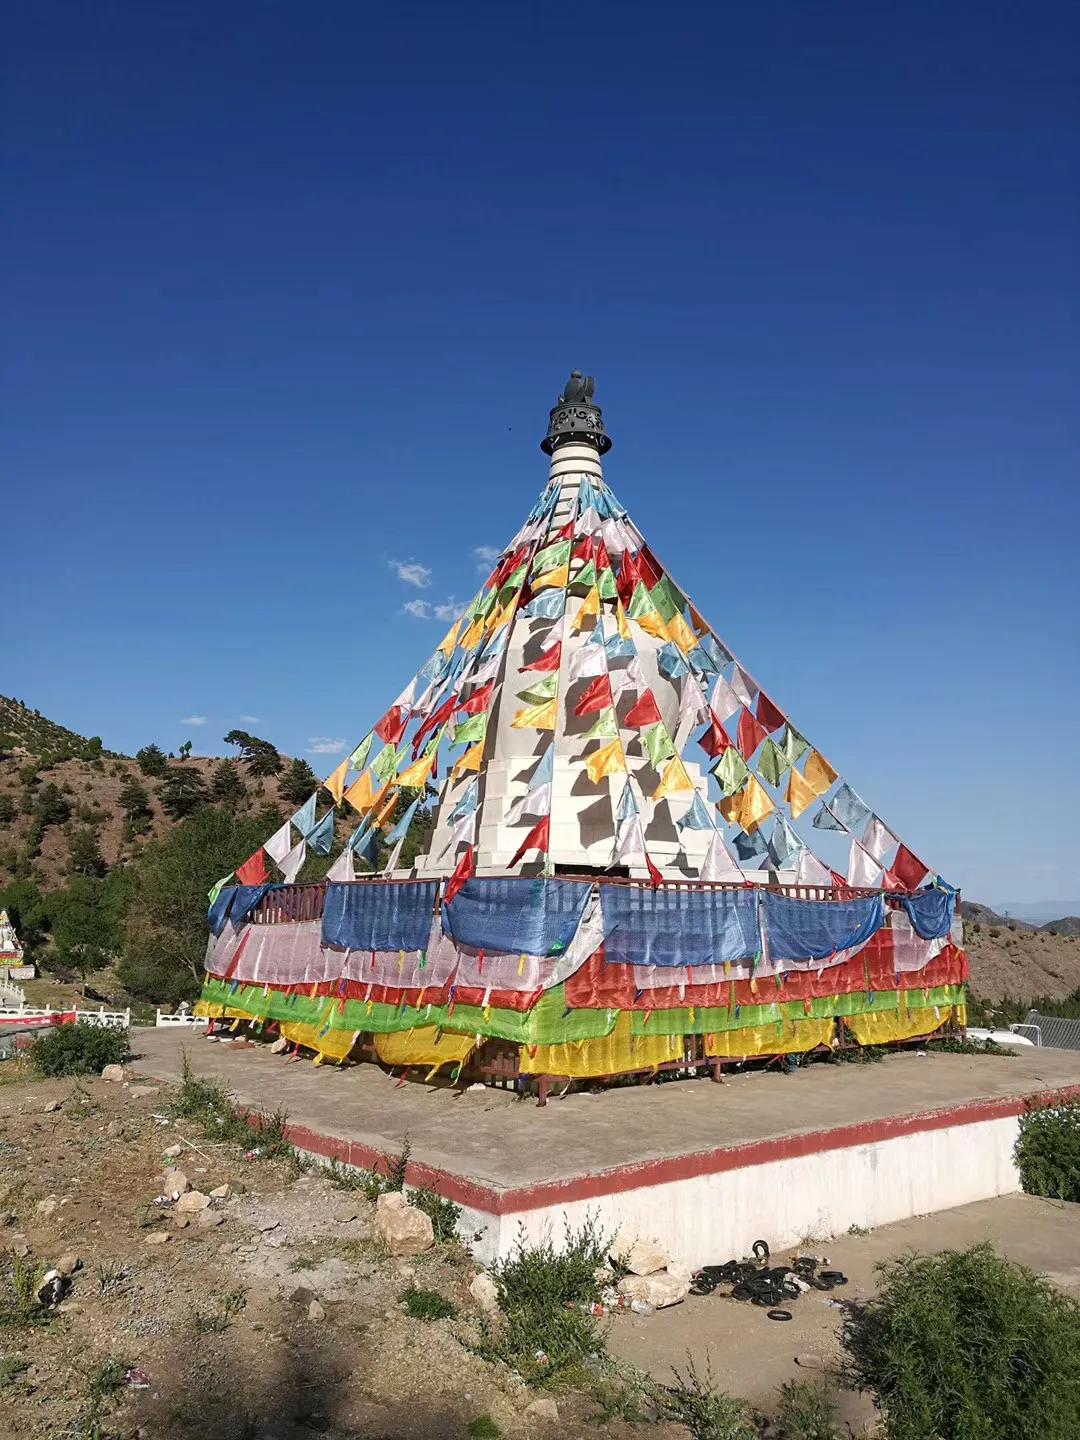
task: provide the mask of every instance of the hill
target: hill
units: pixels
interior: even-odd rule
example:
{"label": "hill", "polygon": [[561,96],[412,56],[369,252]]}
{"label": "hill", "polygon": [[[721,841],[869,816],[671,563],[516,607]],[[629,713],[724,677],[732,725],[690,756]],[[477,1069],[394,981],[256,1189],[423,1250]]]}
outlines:
{"label": "hill", "polygon": [[0,756],[16,748],[36,757],[57,762],[72,758],[87,760],[111,756],[112,752],[105,750],[99,737],[86,738],[28,708],[21,700],[0,696]]}

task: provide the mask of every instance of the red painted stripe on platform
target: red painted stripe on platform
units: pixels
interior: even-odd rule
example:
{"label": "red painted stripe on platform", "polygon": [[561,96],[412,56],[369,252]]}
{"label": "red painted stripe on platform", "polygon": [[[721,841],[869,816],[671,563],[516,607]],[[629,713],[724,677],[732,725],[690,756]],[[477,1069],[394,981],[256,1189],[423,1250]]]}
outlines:
{"label": "red painted stripe on platform", "polygon": [[[443,1169],[410,1160],[406,1174],[409,1185],[429,1187],[455,1202],[494,1216],[510,1214],[720,1173],[957,1126],[1014,1117],[1031,1105],[1080,1098],[1080,1083],[1026,1096],[979,1100],[935,1110],[880,1119],[623,1166],[590,1175],[582,1175],[515,1188],[499,1189]],[[290,1142],[302,1150],[360,1168],[382,1167],[386,1153],[364,1143],[327,1136],[302,1126],[288,1125],[286,1134]]]}

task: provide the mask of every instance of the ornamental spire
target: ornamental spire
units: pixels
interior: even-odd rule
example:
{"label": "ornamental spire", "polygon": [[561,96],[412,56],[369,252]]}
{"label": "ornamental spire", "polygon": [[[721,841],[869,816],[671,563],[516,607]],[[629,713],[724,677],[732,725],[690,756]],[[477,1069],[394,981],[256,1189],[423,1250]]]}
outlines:
{"label": "ornamental spire", "polygon": [[550,414],[547,435],[541,443],[541,449],[550,456],[560,445],[573,441],[589,443],[602,455],[610,449],[612,442],[605,432],[601,409],[593,403],[595,378],[574,370]]}

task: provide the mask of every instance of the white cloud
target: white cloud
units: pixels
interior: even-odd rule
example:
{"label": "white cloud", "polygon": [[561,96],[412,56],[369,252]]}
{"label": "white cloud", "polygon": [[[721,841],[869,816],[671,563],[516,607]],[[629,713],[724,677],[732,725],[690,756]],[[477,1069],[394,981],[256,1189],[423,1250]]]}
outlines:
{"label": "white cloud", "polygon": [[482,573],[489,571],[501,553],[498,547],[484,545],[475,547],[473,552],[477,563],[477,570]]}
{"label": "white cloud", "polygon": [[419,598],[406,602],[403,608],[404,612],[416,618],[427,619],[431,617],[431,608],[428,601]]}
{"label": "white cloud", "polygon": [[444,621],[450,621],[456,618],[460,612],[461,604],[452,597],[447,602],[434,606],[432,612],[435,618]]}
{"label": "white cloud", "polygon": [[396,574],[399,580],[420,588],[425,588],[430,584],[432,573],[430,568],[415,562],[402,562],[398,560],[392,560],[388,562],[390,567]]}
{"label": "white cloud", "polygon": [[346,740],[342,738],[318,737],[309,737],[307,753],[318,755],[335,755],[341,753],[346,748]]}
{"label": "white cloud", "polygon": [[207,717],[203,715],[192,715],[181,719],[180,723],[189,726],[204,726],[207,722]]}
{"label": "white cloud", "polygon": [[243,714],[238,717],[242,723],[255,724],[261,723],[261,719],[262,718],[247,714]]}

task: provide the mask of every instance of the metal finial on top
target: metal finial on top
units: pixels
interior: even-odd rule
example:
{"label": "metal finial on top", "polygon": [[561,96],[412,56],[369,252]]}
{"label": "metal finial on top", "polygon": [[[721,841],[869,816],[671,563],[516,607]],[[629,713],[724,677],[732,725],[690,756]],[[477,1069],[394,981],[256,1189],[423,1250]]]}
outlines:
{"label": "metal finial on top", "polygon": [[612,441],[605,432],[600,408],[593,403],[595,378],[574,370],[550,414],[547,435],[541,443],[541,449],[550,456],[559,445],[572,440],[591,444],[603,455],[611,448]]}

